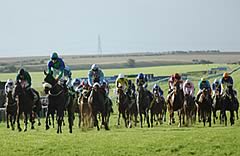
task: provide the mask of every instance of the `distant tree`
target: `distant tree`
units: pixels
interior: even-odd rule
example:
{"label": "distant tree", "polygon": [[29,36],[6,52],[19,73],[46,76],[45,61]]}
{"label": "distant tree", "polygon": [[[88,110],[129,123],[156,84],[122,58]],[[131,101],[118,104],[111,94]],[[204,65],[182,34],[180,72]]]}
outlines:
{"label": "distant tree", "polygon": [[134,59],[128,59],[127,62],[128,67],[135,67],[136,63]]}

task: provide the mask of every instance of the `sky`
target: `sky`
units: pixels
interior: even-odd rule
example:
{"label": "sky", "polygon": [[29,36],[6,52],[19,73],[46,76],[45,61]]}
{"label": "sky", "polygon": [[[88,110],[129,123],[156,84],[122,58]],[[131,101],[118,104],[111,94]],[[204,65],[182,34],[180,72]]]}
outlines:
{"label": "sky", "polygon": [[240,0],[37,0],[0,0],[0,57],[25,56],[37,56],[50,55],[54,50],[61,55],[73,55],[94,54],[98,53],[98,36],[100,34],[102,51],[103,54],[111,53],[115,54],[133,52],[159,52],[181,50],[210,50],[233,51],[240,51]]}

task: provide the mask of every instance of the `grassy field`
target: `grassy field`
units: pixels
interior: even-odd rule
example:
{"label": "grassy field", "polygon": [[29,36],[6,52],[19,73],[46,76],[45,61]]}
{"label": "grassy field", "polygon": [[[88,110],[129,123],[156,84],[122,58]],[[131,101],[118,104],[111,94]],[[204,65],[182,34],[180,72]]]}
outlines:
{"label": "grassy field", "polygon": [[[44,125],[44,119],[42,119],[43,125],[27,132],[22,132],[12,131],[7,129],[5,123],[0,123],[1,149],[0,155],[121,155],[125,156],[130,155],[211,155],[209,156],[216,155],[240,155],[240,120],[237,120],[234,126],[230,126],[226,127],[218,123],[212,127],[203,127],[202,123],[198,123],[191,127],[186,127],[178,128],[177,124],[170,126],[166,123],[160,126],[156,126],[153,128],[147,128],[146,126],[143,128],[135,127],[131,129],[127,129],[123,127],[123,120],[120,127],[115,126],[117,121],[117,114],[116,105],[114,105],[114,112],[111,117],[110,124],[110,131],[92,129],[88,131],[83,131],[77,127],[78,118],[75,121],[75,125],[73,130],[73,134],[69,134],[67,123],[63,130],[63,134],[56,134],[56,129],[45,130]],[[131,74],[140,72],[149,73],[153,73],[157,75],[170,75],[176,71],[183,72],[210,69],[208,68],[226,65],[214,65],[169,66],[145,68],[108,70],[104,70],[107,75],[114,75],[120,73]],[[41,73],[31,73],[34,81],[34,86],[41,87],[36,84],[41,83],[43,74]],[[240,89],[240,70],[232,75],[235,81],[234,87],[239,91]],[[74,71],[74,76],[82,77],[86,75],[87,71]],[[14,77],[14,74],[7,75],[5,74],[0,74],[0,80],[4,80],[9,77]],[[161,86],[166,90],[167,88],[166,83],[161,83]],[[231,69],[237,66],[230,66]],[[195,79],[194,84],[198,83]]]}

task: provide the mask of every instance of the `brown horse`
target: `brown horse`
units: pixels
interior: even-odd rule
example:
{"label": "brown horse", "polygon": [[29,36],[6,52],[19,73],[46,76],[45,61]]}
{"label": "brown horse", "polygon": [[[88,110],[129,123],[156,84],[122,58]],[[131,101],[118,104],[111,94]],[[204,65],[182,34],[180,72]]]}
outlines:
{"label": "brown horse", "polygon": [[7,128],[10,128],[9,123],[9,118],[10,116],[10,121],[12,130],[16,129],[15,128],[15,124],[17,112],[17,106],[16,101],[13,97],[12,91],[10,91],[7,93],[6,100],[6,114],[7,124]]}
{"label": "brown horse", "polygon": [[122,113],[122,116],[124,120],[125,125],[126,129],[128,127],[127,112],[128,106],[130,102],[129,98],[128,97],[123,91],[122,87],[118,87],[117,90],[117,96],[118,112],[119,112],[118,119],[118,123],[116,124],[120,125],[120,117]]}
{"label": "brown horse", "polygon": [[200,112],[200,116],[204,124],[205,127],[206,122],[209,122],[209,127],[211,127],[211,119],[212,103],[212,99],[210,93],[211,92],[207,89],[203,89],[203,91],[201,95],[200,96],[198,104],[199,106]]}
{"label": "brown horse", "polygon": [[90,96],[88,98],[88,103],[91,105],[92,109],[92,114],[94,125],[95,126],[97,127],[97,130],[100,130],[97,116],[98,116],[99,113],[102,117],[102,124],[104,125],[105,129],[105,130],[109,130],[108,123],[105,121],[107,114],[105,106],[104,95],[105,97],[104,93],[105,94],[101,89],[103,88],[101,88],[99,83],[95,83],[92,88],[91,91]]}
{"label": "brown horse", "polygon": [[[180,87],[180,83],[182,82],[178,81],[174,84],[173,94],[170,96],[168,96],[168,101],[167,99],[168,105],[168,109],[170,117],[169,122],[170,126],[173,122],[174,124],[174,111],[177,111],[178,112],[179,120],[179,125],[177,126],[181,127],[182,123],[183,109],[184,98],[183,91]],[[184,125],[184,120],[183,123]]]}
{"label": "brown horse", "polygon": [[165,101],[163,97],[161,97],[158,90],[155,90],[153,93],[153,99],[151,103],[150,108],[151,117],[150,119],[151,127],[153,127],[153,124],[154,116],[158,117],[157,118],[156,126],[157,125],[159,121],[159,124],[162,124],[163,123],[164,109]]}
{"label": "brown horse", "polygon": [[134,125],[136,128],[137,124],[138,109],[136,100],[136,96],[133,89],[128,89],[128,94],[130,98],[129,101],[129,103],[127,111],[127,118],[129,123],[128,126],[130,129],[132,126],[132,122],[134,122]]}
{"label": "brown horse", "polygon": [[78,99],[79,108],[81,116],[82,126],[82,128],[86,129],[91,127],[92,115],[92,107],[90,103],[88,103],[88,98],[89,94],[88,92],[90,91],[86,90],[83,90],[82,93]]}

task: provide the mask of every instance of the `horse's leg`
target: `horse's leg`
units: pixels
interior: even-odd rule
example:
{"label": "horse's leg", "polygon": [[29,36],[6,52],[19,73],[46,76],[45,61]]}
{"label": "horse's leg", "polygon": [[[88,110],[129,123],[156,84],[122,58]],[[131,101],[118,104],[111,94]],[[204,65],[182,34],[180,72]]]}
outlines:
{"label": "horse's leg", "polygon": [[28,115],[25,111],[24,113],[24,125],[25,123],[24,132],[28,131],[27,130],[27,126],[28,120]]}
{"label": "horse's leg", "polygon": [[121,114],[119,110],[118,117],[118,121],[117,125],[119,126],[120,124],[120,118]]}
{"label": "horse's leg", "polygon": [[[35,123],[33,114],[34,112],[31,114],[30,115],[31,127],[31,129],[34,129],[34,123]],[[36,115],[36,114],[35,113],[35,115]]]}
{"label": "horse's leg", "polygon": [[[9,123],[9,115],[10,115],[7,111],[6,115],[7,113],[6,117],[7,123],[7,128],[10,128]],[[11,115],[10,117],[10,123],[11,121]]]}
{"label": "horse's leg", "polygon": [[212,116],[211,112],[211,108],[210,108],[208,117],[209,127],[211,127],[211,114]]}
{"label": "horse's leg", "polygon": [[20,115],[23,113],[18,112],[17,117],[17,125],[19,132],[22,131],[20,124]]}
{"label": "horse's leg", "polygon": [[124,119],[125,126],[127,129],[127,122],[126,113],[124,111],[122,114],[123,119]]}
{"label": "horse's leg", "polygon": [[11,126],[12,130],[14,130],[14,114],[11,114],[10,118]]}
{"label": "horse's leg", "polygon": [[153,127],[153,122],[154,118],[153,120],[154,116],[154,115],[152,111],[151,110],[151,115],[150,119],[151,127]]}
{"label": "horse's leg", "polygon": [[52,119],[52,123],[53,129],[55,127],[54,124],[54,113],[55,115],[54,110],[51,114]]}
{"label": "horse's leg", "polygon": [[149,128],[150,128],[149,115],[148,110],[146,110],[145,113],[145,117],[147,121],[148,127]]}
{"label": "horse's leg", "polygon": [[46,124],[46,130],[48,130],[50,128],[48,123],[49,121],[50,114],[48,110],[47,112],[45,124]]}
{"label": "horse's leg", "polygon": [[143,127],[142,124],[142,119],[143,121],[142,117],[142,113],[141,110],[139,116],[140,114],[140,127],[142,128]]}
{"label": "horse's leg", "polygon": [[40,115],[40,111],[37,112],[38,125],[39,126],[41,126]]}
{"label": "horse's leg", "polygon": [[231,127],[234,123],[234,110],[231,110],[230,113],[230,117]]}
{"label": "horse's leg", "polygon": [[73,114],[72,110],[71,106],[72,108],[71,104],[69,104],[68,109],[68,116],[69,128],[69,132],[72,133],[73,119]]}
{"label": "horse's leg", "polygon": [[213,123],[216,124],[216,120],[215,122],[216,118],[216,111],[214,107],[213,109]]}
{"label": "horse's leg", "polygon": [[182,125],[181,121],[182,123],[182,116],[181,118],[182,115],[181,110],[178,110],[179,122],[178,127],[181,127]]}

